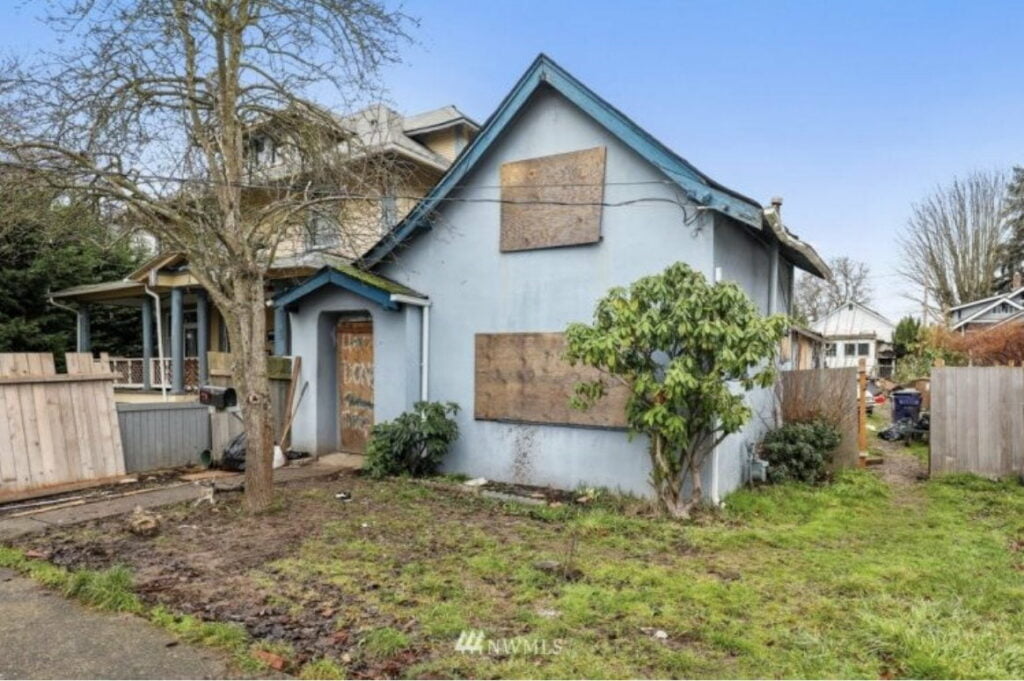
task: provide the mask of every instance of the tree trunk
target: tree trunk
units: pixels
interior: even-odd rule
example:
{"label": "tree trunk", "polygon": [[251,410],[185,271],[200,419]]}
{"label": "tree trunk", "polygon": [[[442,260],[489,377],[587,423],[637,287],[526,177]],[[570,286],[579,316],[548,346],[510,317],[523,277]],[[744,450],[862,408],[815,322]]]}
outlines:
{"label": "tree trunk", "polygon": [[266,336],[266,309],[263,277],[257,272],[235,282],[233,319],[228,319],[228,328],[232,335],[233,376],[241,402],[247,443],[244,506],[248,512],[259,512],[267,509],[273,500],[273,452],[274,438],[265,342]]}
{"label": "tree trunk", "polygon": [[681,472],[686,469],[674,465],[670,458],[672,454],[668,452],[666,438],[659,433],[655,432],[650,434],[651,443],[649,448],[652,467],[651,480],[659,502],[664,512],[673,517],[686,517],[686,513],[682,499],[682,482],[683,476]]}

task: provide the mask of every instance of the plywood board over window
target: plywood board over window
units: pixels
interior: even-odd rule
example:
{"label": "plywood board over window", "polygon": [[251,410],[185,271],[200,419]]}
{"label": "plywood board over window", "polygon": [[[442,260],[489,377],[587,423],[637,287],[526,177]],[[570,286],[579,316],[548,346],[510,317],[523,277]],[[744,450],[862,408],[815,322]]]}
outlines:
{"label": "plywood board over window", "polygon": [[506,163],[501,166],[501,228],[500,249],[504,252],[577,245],[598,242],[601,237],[602,204],[604,196],[606,148],[599,147],[585,150]]}
{"label": "plywood board over window", "polygon": [[600,374],[592,368],[579,366],[574,367],[564,360],[565,340],[563,333],[500,333],[496,334],[477,334],[475,346],[475,394],[474,415],[477,420],[486,420],[615,428],[625,428],[625,407],[629,392],[619,383],[610,384],[609,393],[590,409],[583,411],[572,408],[570,402],[576,383],[597,378]]}

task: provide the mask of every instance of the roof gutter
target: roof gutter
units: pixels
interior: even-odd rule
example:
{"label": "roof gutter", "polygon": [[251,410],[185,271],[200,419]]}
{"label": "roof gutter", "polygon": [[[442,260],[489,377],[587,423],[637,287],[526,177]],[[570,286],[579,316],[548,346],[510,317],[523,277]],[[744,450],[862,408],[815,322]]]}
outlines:
{"label": "roof gutter", "polygon": [[421,328],[420,389],[420,401],[429,401],[429,352],[430,330],[430,316],[431,302],[427,299],[401,294],[390,294],[391,302],[421,307]]}
{"label": "roof gutter", "polygon": [[82,337],[82,317],[79,310],[73,308],[66,304],[56,302],[53,296],[49,295],[47,299],[50,304],[58,308],[66,310],[75,314],[76,320],[76,351],[81,349],[77,347]]}

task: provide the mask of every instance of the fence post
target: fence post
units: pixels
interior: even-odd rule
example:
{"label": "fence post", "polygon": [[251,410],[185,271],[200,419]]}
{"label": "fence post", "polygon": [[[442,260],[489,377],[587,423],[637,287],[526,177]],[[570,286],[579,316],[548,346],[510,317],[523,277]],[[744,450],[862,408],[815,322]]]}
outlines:
{"label": "fence post", "polygon": [[865,398],[867,377],[866,364],[866,358],[861,357],[858,362],[858,432],[859,466],[865,467],[868,453],[867,436],[867,419]]}

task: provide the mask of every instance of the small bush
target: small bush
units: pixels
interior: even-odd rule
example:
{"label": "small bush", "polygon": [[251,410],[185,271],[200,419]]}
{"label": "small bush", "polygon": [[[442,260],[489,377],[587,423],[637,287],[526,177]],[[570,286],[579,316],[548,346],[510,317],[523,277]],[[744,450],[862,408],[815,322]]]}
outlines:
{"label": "small bush", "polygon": [[458,427],[453,417],[460,409],[455,403],[417,402],[412,412],[406,412],[393,421],[374,425],[367,448],[364,470],[369,476],[377,479],[390,476],[406,475],[420,477],[434,474],[451,444],[458,438]]}
{"label": "small bush", "polygon": [[823,482],[828,477],[828,467],[831,462],[834,449],[838,446],[841,438],[838,430],[830,424],[821,420],[802,423],[790,423],[769,432],[765,437],[762,444],[762,457],[769,462],[768,475],[769,481],[775,483],[790,481],[813,483]]}

